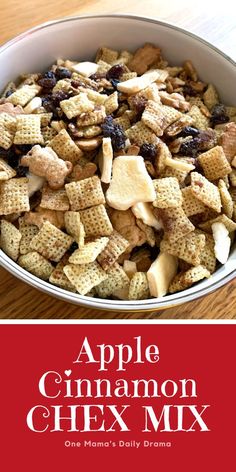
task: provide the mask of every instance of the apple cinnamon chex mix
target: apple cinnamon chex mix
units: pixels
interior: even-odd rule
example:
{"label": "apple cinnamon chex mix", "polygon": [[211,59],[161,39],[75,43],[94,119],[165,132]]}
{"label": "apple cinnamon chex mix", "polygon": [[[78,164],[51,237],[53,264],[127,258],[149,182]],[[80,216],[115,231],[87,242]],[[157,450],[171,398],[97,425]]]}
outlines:
{"label": "apple cinnamon chex mix", "polygon": [[82,62],[59,59],[46,72],[30,74],[27,81],[22,76],[16,84],[10,81],[0,99],[0,207],[1,249],[24,269],[58,287],[81,295],[124,300],[141,300],[171,294],[188,288],[213,274],[228,259],[236,228],[236,104],[222,104],[215,86],[201,81],[191,61],[187,59],[183,65],[171,65],[163,58],[159,46],[148,43],[133,51],[117,51],[104,46],[99,49],[94,61]]}

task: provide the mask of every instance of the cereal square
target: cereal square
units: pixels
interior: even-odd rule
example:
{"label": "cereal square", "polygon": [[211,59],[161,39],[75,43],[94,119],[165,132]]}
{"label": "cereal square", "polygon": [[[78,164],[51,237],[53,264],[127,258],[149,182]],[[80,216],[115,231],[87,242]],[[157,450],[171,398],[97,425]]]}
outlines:
{"label": "cereal square", "polygon": [[36,236],[31,240],[30,247],[32,251],[36,251],[41,254],[45,258],[53,261],[58,262],[69,248],[73,242],[73,238],[63,232],[53,225],[48,221],[46,221]]}
{"label": "cereal square", "polygon": [[14,213],[19,213],[24,212],[30,210],[28,188],[28,178],[15,178],[4,181],[0,184],[0,215],[8,215]]}
{"label": "cereal square", "polygon": [[182,195],[177,178],[173,177],[168,177],[164,178],[158,179],[153,180],[154,187],[156,192],[156,198],[153,203],[154,207],[162,208],[166,208],[175,207],[181,206],[182,202]]}
{"label": "cereal square", "polygon": [[106,280],[107,276],[106,272],[102,269],[96,261],[89,264],[77,265],[73,264],[69,264],[64,267],[64,272],[67,277],[71,283],[76,289],[78,293],[82,295],[86,295],[91,289]]}
{"label": "cereal square", "polygon": [[115,263],[112,267],[105,272],[107,276],[107,278],[96,287],[96,291],[99,297],[102,298],[106,298],[110,296],[117,290],[119,290],[128,287],[130,282],[128,277],[121,266],[117,263]]}
{"label": "cereal square", "polygon": [[193,195],[198,199],[205,205],[219,213],[221,212],[221,201],[219,189],[212,183],[208,181],[205,177],[197,172],[191,172],[191,186]]}
{"label": "cereal square", "polygon": [[195,215],[204,212],[206,208],[204,204],[198,199],[196,198],[192,192],[192,186],[188,186],[181,189],[183,198],[182,207],[187,217]]}
{"label": "cereal square", "polygon": [[141,300],[146,299],[150,297],[149,286],[147,276],[145,272],[136,272],[131,279],[129,289],[128,299],[131,300]]}
{"label": "cereal square", "polygon": [[171,242],[165,239],[162,240],[160,246],[160,250],[169,254],[176,256],[190,264],[196,266],[200,264],[201,260],[201,254],[205,246],[205,236],[202,234],[198,234],[194,231],[185,236],[178,239],[177,241]]}
{"label": "cereal square", "polygon": [[142,115],[142,120],[146,126],[152,129],[157,136],[162,136],[164,132],[165,128],[166,128],[171,124],[177,120],[182,116],[182,113],[175,109],[171,107],[165,105],[161,105],[151,100],[149,100]]}
{"label": "cereal square", "polygon": [[174,208],[170,208],[162,209],[159,208],[154,211],[154,213],[162,222],[166,238],[172,243],[192,232],[195,228],[194,226],[184,213],[182,207],[178,207]]}
{"label": "cereal square", "polygon": [[20,245],[20,254],[26,254],[31,251],[30,250],[30,245],[31,241],[35,235],[39,232],[39,228],[35,225],[29,224],[22,218],[19,218],[19,228],[22,238],[21,236]]}
{"label": "cereal square", "polygon": [[210,273],[204,266],[198,265],[200,266],[194,267],[185,272],[177,274],[172,281],[169,288],[169,293],[174,293],[179,291],[184,290],[190,287],[195,283],[205,278],[209,278],[210,277]]}
{"label": "cereal square", "polygon": [[80,214],[81,220],[84,226],[86,237],[109,236],[113,232],[113,228],[110,220],[106,211],[105,206],[102,204],[81,211]]}
{"label": "cereal square", "polygon": [[65,211],[69,210],[69,201],[65,190],[64,189],[54,190],[49,187],[50,186],[45,186],[42,191],[42,199],[41,197],[40,207],[42,208],[59,211]]}
{"label": "cereal square", "polygon": [[64,100],[60,102],[60,106],[67,117],[69,119],[71,119],[83,113],[89,112],[93,110],[94,109],[94,105],[88,98],[86,93],[79,93],[79,94],[66,100]]}
{"label": "cereal square", "polygon": [[232,169],[227,159],[221,146],[215,146],[215,147],[203,153],[198,156],[198,160],[200,164],[203,169],[205,176],[208,180],[213,181],[224,177],[230,173]]}
{"label": "cereal square", "polygon": [[53,270],[53,268],[52,264],[41,255],[39,254],[35,251],[32,251],[20,256],[18,260],[18,264],[23,268],[31,273],[37,277],[44,280],[48,280]]}
{"label": "cereal square", "polygon": [[72,182],[65,185],[66,192],[71,206],[71,210],[74,211],[85,209],[100,204],[105,203],[105,199],[102,188],[100,180],[98,176],[94,176],[86,179],[75,182]]}
{"label": "cereal square", "polygon": [[8,165],[4,159],[0,158],[0,181],[8,180],[16,176],[16,172],[13,168]]}
{"label": "cereal square", "polygon": [[19,145],[24,144],[44,144],[44,139],[41,132],[41,124],[40,115],[33,114],[31,115],[17,115],[16,120],[16,133],[14,139],[14,143]]}
{"label": "cereal square", "polygon": [[117,261],[121,254],[123,254],[128,247],[129,243],[121,234],[116,231],[114,231],[109,238],[109,242],[103,250],[99,255],[97,259],[97,260],[101,266],[104,270],[107,270]]}
{"label": "cereal square", "polygon": [[61,159],[75,163],[83,154],[81,150],[79,148],[71,138],[67,131],[63,128],[49,143],[49,145],[56,153]]}
{"label": "cereal square", "polygon": [[26,84],[19,88],[8,97],[7,98],[7,102],[9,102],[13,104],[14,105],[20,105],[23,107],[30,101],[40,92],[41,88],[39,85],[34,84],[30,85]]}
{"label": "cereal square", "polygon": [[74,264],[87,264],[96,260],[98,255],[101,253],[106,246],[109,240],[107,237],[101,237],[101,238],[94,240],[96,241],[89,242],[85,244],[81,247],[73,252],[69,259],[69,263]]}
{"label": "cereal square", "polygon": [[65,274],[63,268],[68,264],[68,260],[69,256],[65,254],[62,259],[61,259],[53,270],[50,276],[49,281],[51,283],[63,289],[68,290],[73,292],[77,292],[74,286],[69,280]]}
{"label": "cereal square", "polygon": [[3,220],[1,220],[1,243],[0,245],[2,250],[11,258],[15,261],[17,260],[19,255],[21,238],[22,236],[20,231],[11,223],[7,221]]}

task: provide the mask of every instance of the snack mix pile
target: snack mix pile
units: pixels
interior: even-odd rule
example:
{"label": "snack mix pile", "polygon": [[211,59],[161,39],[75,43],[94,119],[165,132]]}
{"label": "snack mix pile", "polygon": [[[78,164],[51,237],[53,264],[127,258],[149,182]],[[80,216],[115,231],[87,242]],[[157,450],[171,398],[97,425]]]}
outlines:
{"label": "snack mix pile", "polygon": [[22,267],[36,276],[62,288],[82,295],[125,300],[139,300],[162,296],[184,290],[200,280],[210,277],[219,263],[224,264],[228,258],[236,227],[236,107],[222,105],[214,85],[201,82],[191,61],[187,60],[182,66],[171,67],[163,57],[159,48],[151,44],[146,44],[133,54],[127,51],[118,52],[104,47],[100,48],[94,62],[76,62],[60,59],[45,74],[37,73],[21,76],[18,85],[12,82],[8,84],[0,100],[0,189],[1,249]]}

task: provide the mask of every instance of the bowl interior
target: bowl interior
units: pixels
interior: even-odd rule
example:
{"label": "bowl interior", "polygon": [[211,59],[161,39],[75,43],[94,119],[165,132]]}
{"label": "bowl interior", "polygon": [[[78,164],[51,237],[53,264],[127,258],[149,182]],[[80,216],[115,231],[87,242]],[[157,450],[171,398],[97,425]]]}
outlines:
{"label": "bowl interior", "polygon": [[[187,59],[191,59],[198,71],[200,78],[204,81],[215,84],[220,94],[221,100],[228,105],[236,105],[235,92],[235,63],[215,48],[199,38],[174,26],[154,20],[121,15],[113,16],[100,16],[69,18],[40,26],[21,35],[4,45],[0,50],[0,65],[1,69],[0,82],[0,89],[3,89],[6,83],[17,78],[19,74],[45,70],[58,58],[77,60],[92,60],[99,46],[106,46],[121,50],[124,49],[133,50],[146,42],[154,43],[162,48],[164,57],[173,65],[178,65]],[[28,283],[50,294],[71,302],[104,309],[119,310],[151,310],[168,307],[178,303],[182,303],[203,295],[217,288],[228,280],[233,278],[236,267],[236,252],[234,248],[227,263],[215,272],[212,277],[181,293],[170,295],[160,299],[153,299],[136,302],[127,302],[95,299],[68,292],[38,279],[21,268],[0,251],[0,263],[8,270]]]}

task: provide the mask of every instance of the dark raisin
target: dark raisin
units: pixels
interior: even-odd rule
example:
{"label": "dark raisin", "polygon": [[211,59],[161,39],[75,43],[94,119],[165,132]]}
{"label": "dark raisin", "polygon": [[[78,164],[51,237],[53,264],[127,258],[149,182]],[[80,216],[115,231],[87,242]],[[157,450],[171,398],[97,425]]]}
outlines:
{"label": "dark raisin", "polygon": [[15,169],[17,168],[19,164],[19,160],[20,156],[15,153],[15,152],[11,150],[12,151],[8,152],[7,156],[5,158],[10,166]]}
{"label": "dark raisin", "polygon": [[180,148],[179,153],[184,156],[194,157],[194,158],[196,157],[198,152],[200,140],[197,136],[190,141],[185,142],[181,144]]}
{"label": "dark raisin", "polygon": [[182,129],[182,130],[178,135],[178,137],[186,137],[190,135],[194,137],[195,137],[199,134],[199,130],[197,128],[189,126],[187,126]]}
{"label": "dark raisin", "polygon": [[144,112],[146,104],[147,104],[147,100],[145,97],[133,95],[130,100],[130,103],[131,109],[135,111],[136,115],[136,121],[139,121],[141,118],[143,112]]}
{"label": "dark raisin", "polygon": [[125,145],[126,137],[122,127],[118,124],[114,122],[112,116],[108,115],[105,119],[104,123],[101,126],[103,133],[104,137],[110,137],[114,151],[118,151],[122,149]]}
{"label": "dark raisin", "polygon": [[71,78],[72,74],[72,72],[66,68],[62,67],[58,67],[55,72],[55,75],[58,80],[69,78]]}
{"label": "dark raisin", "polygon": [[114,89],[116,89],[118,84],[119,84],[119,80],[115,79],[111,79],[110,82],[112,85]]}
{"label": "dark raisin", "polygon": [[44,108],[45,108],[47,112],[53,113],[53,119],[59,119],[60,111],[62,114],[62,110],[61,109],[56,107],[52,100],[52,96],[53,95],[49,96],[42,97],[42,104]]}
{"label": "dark raisin", "polygon": [[13,92],[13,90],[11,89],[7,91],[5,95],[6,98],[10,96]]}
{"label": "dark raisin", "polygon": [[125,68],[123,64],[117,64],[113,66],[112,66],[108,71],[106,75],[107,80],[109,80],[113,79],[117,80],[121,77],[125,70]]}
{"label": "dark raisin", "polygon": [[43,77],[38,80],[38,84],[42,87],[46,89],[52,89],[56,84],[57,80],[55,74],[51,71],[47,71],[43,76]]}
{"label": "dark raisin", "polygon": [[15,169],[17,173],[17,177],[24,177],[26,176],[28,171],[28,167],[20,166],[20,165]]}
{"label": "dark raisin", "polygon": [[193,96],[191,97],[197,96],[197,91],[192,88],[191,85],[187,84],[185,86],[184,84],[183,91],[184,95]]}
{"label": "dark raisin", "polygon": [[104,73],[98,72],[90,76],[90,79],[96,81],[96,80],[100,80],[104,78],[106,78],[106,73]]}
{"label": "dark raisin", "polygon": [[68,250],[68,251],[71,255],[77,248],[78,250],[78,244],[75,242],[73,242]]}
{"label": "dark raisin", "polygon": [[155,159],[157,153],[157,149],[155,145],[153,144],[144,143],[140,148],[140,152],[138,153],[145,159],[152,161]]}
{"label": "dark raisin", "polygon": [[27,145],[23,144],[25,145],[17,145],[16,148],[16,152],[19,151],[19,153],[24,154],[26,154],[31,150],[32,146],[33,145]]}
{"label": "dark raisin", "polygon": [[56,107],[60,106],[60,102],[69,98],[70,96],[69,94],[63,91],[59,91],[54,93],[51,95],[51,100],[54,106]]}
{"label": "dark raisin", "polygon": [[226,107],[222,104],[216,104],[212,109],[211,113],[211,117],[210,122],[211,120],[211,125],[215,125],[225,123],[229,121],[229,117],[227,114]]}

